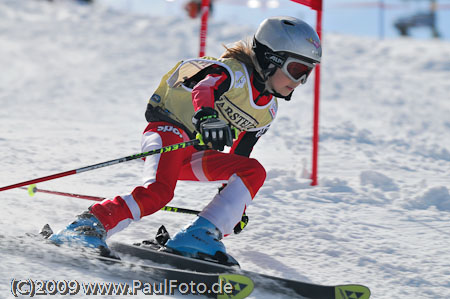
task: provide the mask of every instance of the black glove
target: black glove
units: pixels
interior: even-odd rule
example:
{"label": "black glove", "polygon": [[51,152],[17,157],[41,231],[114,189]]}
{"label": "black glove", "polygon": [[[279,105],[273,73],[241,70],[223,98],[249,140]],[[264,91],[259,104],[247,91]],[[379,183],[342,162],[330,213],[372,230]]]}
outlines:
{"label": "black glove", "polygon": [[197,130],[202,136],[204,143],[213,149],[223,151],[225,146],[231,146],[233,142],[232,134],[231,129],[224,121],[218,118],[218,112],[212,108],[208,107],[202,107],[193,115],[192,121]]}

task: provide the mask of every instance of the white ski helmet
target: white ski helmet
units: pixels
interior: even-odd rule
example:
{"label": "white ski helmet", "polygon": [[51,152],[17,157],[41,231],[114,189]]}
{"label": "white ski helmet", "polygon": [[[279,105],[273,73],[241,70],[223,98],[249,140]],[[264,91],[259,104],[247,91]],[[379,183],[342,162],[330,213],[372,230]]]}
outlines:
{"label": "white ski helmet", "polygon": [[[305,22],[296,18],[287,16],[273,17],[264,20],[260,25],[257,30],[253,40],[253,50],[255,53],[257,61],[262,71],[263,79],[266,80],[270,76],[274,74],[277,68],[281,68],[291,79],[298,82],[305,83],[308,76],[315,65],[321,61],[322,52],[320,40],[317,34],[313,28]],[[291,60],[296,60],[304,65],[309,66],[301,74],[298,70],[296,75],[293,77],[288,74],[288,68],[286,64]]]}

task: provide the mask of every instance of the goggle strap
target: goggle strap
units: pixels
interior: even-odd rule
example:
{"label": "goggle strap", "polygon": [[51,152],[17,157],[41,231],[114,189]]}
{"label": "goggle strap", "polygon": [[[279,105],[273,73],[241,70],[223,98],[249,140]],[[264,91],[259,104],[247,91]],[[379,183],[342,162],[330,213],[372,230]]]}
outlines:
{"label": "goggle strap", "polygon": [[286,60],[286,58],[273,52],[265,52],[265,58],[271,63],[278,67],[282,67]]}

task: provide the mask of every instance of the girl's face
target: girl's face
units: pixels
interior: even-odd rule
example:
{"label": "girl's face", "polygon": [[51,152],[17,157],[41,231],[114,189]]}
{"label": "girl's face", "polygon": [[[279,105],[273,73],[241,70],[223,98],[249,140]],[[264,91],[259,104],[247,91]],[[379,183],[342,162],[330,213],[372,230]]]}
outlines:
{"label": "girl's face", "polygon": [[295,82],[290,79],[284,73],[280,68],[277,68],[275,74],[268,79],[268,84],[269,88],[283,96],[288,96],[295,88],[301,84],[301,82]]}

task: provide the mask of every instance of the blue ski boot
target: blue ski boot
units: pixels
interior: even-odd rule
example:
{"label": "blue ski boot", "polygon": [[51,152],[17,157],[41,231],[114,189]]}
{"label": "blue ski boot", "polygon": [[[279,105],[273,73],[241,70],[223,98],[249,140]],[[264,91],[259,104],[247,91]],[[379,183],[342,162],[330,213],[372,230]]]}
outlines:
{"label": "blue ski boot", "polygon": [[65,244],[71,246],[81,246],[97,250],[103,256],[111,256],[110,251],[105,241],[106,239],[106,231],[101,223],[94,215],[87,211],[77,216],[76,220],[70,224],[64,229],[55,234],[51,230],[49,226],[44,227],[45,232],[40,232],[45,236],[47,235],[48,239],[57,245]]}
{"label": "blue ski boot", "polygon": [[166,244],[165,244],[167,251],[189,257],[211,261],[222,264],[229,265],[239,265],[237,261],[227,253],[224,244],[220,241],[222,238],[222,234],[217,227],[205,218],[198,216],[190,225],[174,235],[174,237],[168,240]]}

